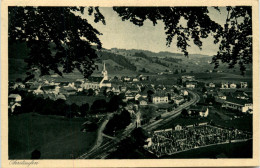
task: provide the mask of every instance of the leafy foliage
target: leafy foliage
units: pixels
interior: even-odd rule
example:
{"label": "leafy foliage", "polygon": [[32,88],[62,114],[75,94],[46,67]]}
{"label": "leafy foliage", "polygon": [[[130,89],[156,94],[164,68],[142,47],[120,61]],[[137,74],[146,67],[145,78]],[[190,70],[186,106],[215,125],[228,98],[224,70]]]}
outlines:
{"label": "leafy foliage", "polygon": [[[84,8],[68,7],[9,7],[9,28],[8,34],[9,36],[9,46],[16,42],[26,42],[26,45],[29,50],[29,57],[26,59],[28,71],[27,75],[33,78],[36,72],[39,71],[41,75],[48,75],[52,71],[60,75],[63,73],[69,73],[76,69],[77,69],[87,77],[92,74],[94,68],[94,62],[97,57],[95,51],[90,45],[97,45],[99,50],[101,47],[101,43],[98,37],[101,33],[90,25],[86,19],[83,19],[75,14],[75,12],[84,12]],[[104,17],[97,8],[90,7],[88,10],[90,16],[93,12],[95,17],[95,22],[101,21],[105,24]],[[55,52],[51,51],[50,43],[53,43]],[[62,66],[62,69],[58,68]]]}
{"label": "leafy foliage", "polygon": [[[141,7],[115,7],[113,8],[123,20],[123,21],[128,20],[134,24],[140,26],[142,26],[145,20],[151,20],[155,26],[159,20],[165,24],[166,45],[170,46],[174,37],[177,37],[177,47],[181,49],[185,56],[188,56],[187,46],[190,46],[188,42],[192,39],[194,44],[201,49],[202,45],[201,38],[207,38],[209,34],[213,35],[215,39],[214,42],[216,44],[220,42],[219,51],[213,58],[212,63],[214,63],[216,69],[219,65],[219,61],[229,64],[229,68],[233,68],[238,62],[241,72],[243,75],[246,69],[245,64],[253,63],[252,62],[252,8],[245,6],[239,6],[235,7],[226,7],[228,14],[224,27],[212,20],[209,16],[209,12],[207,7],[153,7],[149,8]],[[182,18],[186,21],[187,25],[179,24]],[[217,7],[213,7],[219,11],[221,10]]]}
{"label": "leafy foliage", "polygon": [[246,69],[245,65],[251,63],[252,63],[252,8],[250,7],[240,6],[242,7],[236,6],[238,7],[227,7],[228,14],[226,20],[223,31],[219,32],[215,35],[215,39],[214,43],[218,43],[221,37],[219,49],[217,55],[213,57],[212,63],[214,63],[216,69],[219,65],[220,59],[224,63],[228,63],[230,69],[232,68],[238,63],[243,76]]}

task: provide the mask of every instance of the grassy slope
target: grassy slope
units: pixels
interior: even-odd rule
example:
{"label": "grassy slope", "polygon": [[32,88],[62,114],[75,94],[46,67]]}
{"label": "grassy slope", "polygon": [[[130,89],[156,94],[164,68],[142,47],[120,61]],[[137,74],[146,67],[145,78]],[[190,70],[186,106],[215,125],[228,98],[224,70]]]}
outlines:
{"label": "grassy slope", "polygon": [[30,113],[13,116],[9,116],[9,159],[30,159],[31,153],[34,149],[40,150],[42,159],[64,159],[71,158],[72,154],[76,157],[81,154],[89,150],[95,141],[96,137],[96,132],[88,132],[84,133],[80,131],[81,125],[85,120],[80,118],[76,119],[68,119],[60,117],[52,116],[44,116]]}

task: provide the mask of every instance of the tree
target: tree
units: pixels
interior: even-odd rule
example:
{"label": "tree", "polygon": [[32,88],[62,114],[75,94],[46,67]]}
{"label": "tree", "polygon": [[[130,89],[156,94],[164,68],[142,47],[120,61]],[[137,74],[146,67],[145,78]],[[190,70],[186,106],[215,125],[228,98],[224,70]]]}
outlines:
{"label": "tree", "polygon": [[152,95],[155,93],[151,90],[148,90],[147,93],[147,95],[149,102],[152,102]]}
{"label": "tree", "polygon": [[95,93],[93,89],[91,88],[89,89],[88,90],[88,96],[93,96]]}
{"label": "tree", "polygon": [[178,70],[176,69],[174,73],[174,74],[178,74]]}
{"label": "tree", "polygon": [[87,103],[83,104],[80,106],[80,109],[81,117],[85,117],[86,116],[88,111],[89,111],[89,104]]}
{"label": "tree", "polygon": [[99,100],[95,100],[92,105],[91,108],[90,107],[92,113],[105,112],[107,105],[107,103],[105,99],[97,99]]}
{"label": "tree", "polygon": [[109,112],[113,112],[119,109],[119,105],[121,105],[123,101],[122,100],[120,96],[116,95],[113,96],[113,98],[112,96],[110,100],[107,104],[107,111]]}
{"label": "tree", "polygon": [[203,86],[202,89],[202,93],[205,93],[207,90],[205,86]]}
{"label": "tree", "polygon": [[183,117],[187,117],[189,115],[187,109],[183,109],[181,113],[181,114]]}
{"label": "tree", "polygon": [[[86,8],[80,7],[81,8],[75,7],[9,7],[8,12],[9,24],[8,29],[9,45],[19,42],[25,42],[27,47],[29,50],[29,56],[25,60],[27,63],[27,70],[28,79],[33,78],[36,72],[39,72],[41,76],[50,74],[51,71],[62,76],[63,73],[69,73],[76,69],[83,73],[84,77],[91,75],[94,69],[94,62],[97,58],[97,54],[95,52],[95,48],[92,47],[93,44],[97,46],[96,48],[100,49],[102,45],[98,37],[101,33],[90,25],[87,20],[80,17],[75,14],[76,12],[84,14]],[[88,14],[92,15],[94,12],[95,22],[101,21],[105,24],[104,16],[99,11],[98,7],[88,7]]]}
{"label": "tree", "polygon": [[[177,47],[181,49],[185,56],[188,56],[187,48],[189,44],[190,39],[192,39],[194,44],[198,46],[201,50],[202,44],[201,38],[207,38],[209,34],[213,34],[215,44],[220,43],[219,50],[212,60],[212,63],[215,64],[216,69],[219,65],[220,60],[221,62],[229,64],[230,69],[234,67],[234,65],[239,64],[241,73],[244,74],[246,64],[252,63],[252,7],[246,6],[239,6],[233,7],[227,6],[226,9],[228,13],[224,27],[212,20],[208,15],[209,12],[207,7],[154,7],[150,8],[130,7],[115,7],[113,8],[123,20],[130,20],[134,25],[142,26],[145,20],[151,20],[155,26],[160,20],[165,24],[166,45],[170,46],[174,37],[177,37]],[[184,18],[187,22],[187,25],[179,24],[180,19]],[[214,8],[220,12],[219,7],[214,7]]]}

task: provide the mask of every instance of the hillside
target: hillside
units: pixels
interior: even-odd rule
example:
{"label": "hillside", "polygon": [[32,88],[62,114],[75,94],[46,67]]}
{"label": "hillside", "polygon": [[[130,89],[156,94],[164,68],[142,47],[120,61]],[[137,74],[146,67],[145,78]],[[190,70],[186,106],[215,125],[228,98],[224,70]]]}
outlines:
{"label": "hillside", "polygon": [[[105,62],[110,77],[127,75],[134,76],[141,73],[151,75],[153,75],[164,72],[175,73],[179,72],[194,73],[205,72],[214,69],[214,65],[210,64],[212,57],[204,55],[196,54],[191,54],[187,57],[180,53],[162,52],[157,53],[145,50],[139,50],[133,49],[129,50],[112,48],[113,49],[103,49],[97,52],[100,59],[96,62],[98,69],[94,71],[93,76],[101,75],[101,72],[103,67],[102,63]],[[26,64],[23,60],[28,57],[29,51],[24,43],[18,43],[9,46],[9,80],[14,80],[20,77],[25,78]],[[228,69],[226,65],[221,65],[217,70],[224,72],[235,74],[239,75],[240,73],[238,66],[234,69]],[[74,79],[83,77],[76,69],[73,73],[64,75],[67,78]],[[248,66],[249,74],[252,73],[252,65]]]}

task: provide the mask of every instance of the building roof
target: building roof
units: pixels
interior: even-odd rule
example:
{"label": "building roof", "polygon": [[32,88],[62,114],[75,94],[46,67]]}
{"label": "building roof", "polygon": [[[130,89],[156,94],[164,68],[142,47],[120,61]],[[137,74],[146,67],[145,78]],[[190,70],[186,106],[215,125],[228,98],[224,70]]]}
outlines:
{"label": "building roof", "polygon": [[42,86],[42,88],[41,86],[42,90],[53,90],[57,87],[54,85],[50,85],[46,86]]}
{"label": "building roof", "polygon": [[18,94],[11,94],[7,97],[9,98],[13,98],[22,97]]}
{"label": "building roof", "polygon": [[195,111],[205,112],[207,110],[207,106],[203,106],[197,105],[199,106],[191,106],[190,110]]}
{"label": "building roof", "polygon": [[240,99],[234,98],[229,96],[229,98],[228,96],[225,102],[225,103],[229,103],[228,102],[237,104],[244,105],[252,102],[248,101],[250,100]]}
{"label": "building roof", "polygon": [[96,77],[92,76],[94,77],[89,77],[88,80],[92,82],[99,82],[100,83],[103,79],[103,77]]}
{"label": "building roof", "polygon": [[151,96],[153,97],[168,97],[166,93],[160,92],[156,92],[156,93]]}

